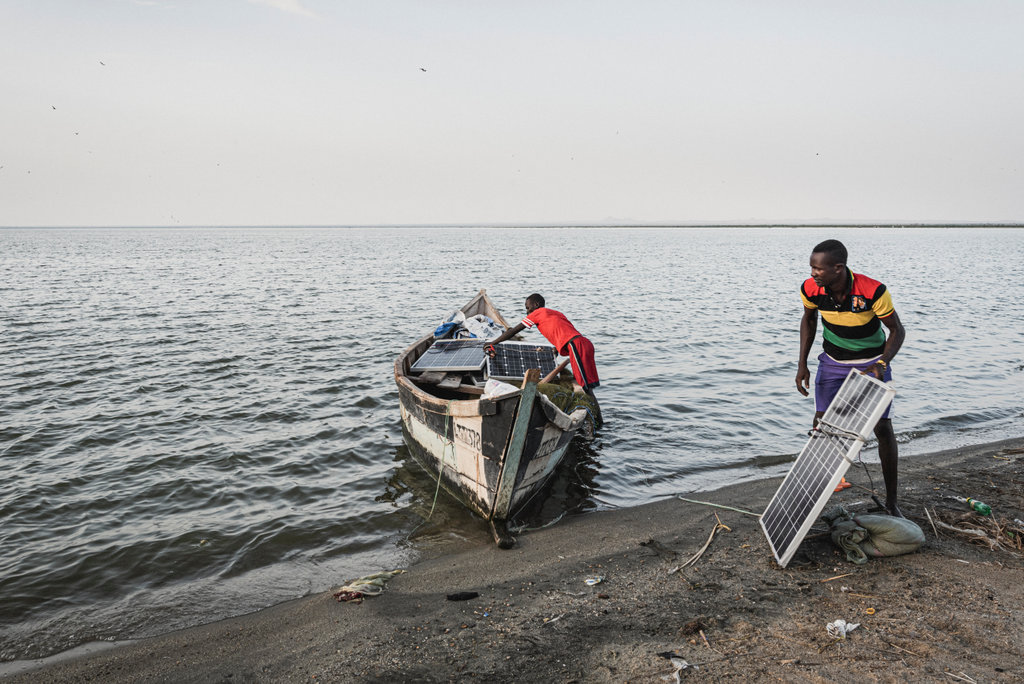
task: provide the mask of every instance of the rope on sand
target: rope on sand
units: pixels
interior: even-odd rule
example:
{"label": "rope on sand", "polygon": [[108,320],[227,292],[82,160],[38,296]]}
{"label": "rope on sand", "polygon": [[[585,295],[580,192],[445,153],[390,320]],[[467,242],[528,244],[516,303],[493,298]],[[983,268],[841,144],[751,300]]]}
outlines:
{"label": "rope on sand", "polygon": [[678,499],[691,503],[709,506],[727,510],[729,510],[756,517],[760,518],[761,514],[756,513],[738,508],[709,502],[690,499],[681,496],[677,496]]}

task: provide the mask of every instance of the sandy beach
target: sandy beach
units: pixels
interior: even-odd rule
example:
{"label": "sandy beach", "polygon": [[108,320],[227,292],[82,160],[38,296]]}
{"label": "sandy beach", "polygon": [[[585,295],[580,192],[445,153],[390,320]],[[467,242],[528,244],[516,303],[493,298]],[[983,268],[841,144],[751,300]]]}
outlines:
{"label": "sandy beach", "polygon": [[[247,615],[76,656],[66,656],[7,675],[8,682],[433,682],[468,681],[647,682],[699,679],[742,681],[1020,681],[1024,676],[1024,558],[1005,529],[1024,516],[1024,438],[901,459],[901,507],[925,531],[929,542],[917,553],[854,565],[832,544],[823,524],[816,525],[786,570],[777,566],[754,516],[674,498],[635,508],[583,515],[523,536],[508,552],[489,546],[419,562],[389,582],[383,595],[342,604],[325,592]],[[684,497],[760,512],[779,485],[775,478]],[[873,508],[862,467],[847,474],[855,486],[832,497],[861,513]],[[975,497],[993,506],[993,520],[983,519],[946,496],[955,494]],[[843,640],[830,638],[825,625],[839,618],[861,625]],[[720,521],[721,525],[703,554],[688,567],[678,569],[701,550]],[[448,594],[476,591],[477,597],[453,602]],[[983,530],[979,533],[952,531],[941,525]]]}

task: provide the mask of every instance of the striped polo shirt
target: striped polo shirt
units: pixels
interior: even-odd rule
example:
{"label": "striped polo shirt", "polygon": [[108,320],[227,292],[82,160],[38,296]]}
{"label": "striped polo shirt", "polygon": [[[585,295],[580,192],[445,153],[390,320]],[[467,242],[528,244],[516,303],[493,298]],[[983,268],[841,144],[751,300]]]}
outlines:
{"label": "striped polo shirt", "polygon": [[831,357],[840,361],[867,359],[877,357],[883,352],[886,338],[879,320],[894,314],[894,308],[890,294],[885,285],[864,275],[854,273],[847,268],[847,272],[852,280],[852,287],[845,300],[837,305],[823,286],[819,287],[810,277],[801,286],[801,299],[806,308],[820,311],[823,324],[823,350]]}

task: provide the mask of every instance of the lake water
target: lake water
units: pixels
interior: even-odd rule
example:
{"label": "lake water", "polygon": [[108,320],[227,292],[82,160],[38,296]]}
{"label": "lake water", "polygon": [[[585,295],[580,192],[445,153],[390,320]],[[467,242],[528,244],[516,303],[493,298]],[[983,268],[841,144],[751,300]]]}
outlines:
{"label": "lake water", "polygon": [[[813,244],[833,236],[847,243],[851,267],[889,285],[908,338],[895,363],[895,424],[903,455],[1021,435],[1024,406],[1024,230],[988,228],[841,228],[365,228],[0,230],[0,661],[38,657],[91,641],[133,638],[235,615],[341,584],[345,579],[406,565],[418,556],[491,542],[481,523],[442,494],[434,505],[435,483],[412,462],[403,444],[392,364],[399,352],[484,287],[511,321],[521,315],[524,296],[538,290],[596,344],[606,425],[593,445],[575,449],[552,485],[553,497],[521,523],[538,527],[568,513],[631,505],[781,472],[805,441],[814,403],[794,390],[802,283]],[[864,456],[880,486],[877,458],[870,447]]]}

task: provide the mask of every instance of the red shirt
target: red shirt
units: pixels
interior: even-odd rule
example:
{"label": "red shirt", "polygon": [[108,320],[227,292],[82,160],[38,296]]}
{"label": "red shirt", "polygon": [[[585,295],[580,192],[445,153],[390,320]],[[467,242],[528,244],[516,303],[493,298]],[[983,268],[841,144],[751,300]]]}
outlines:
{"label": "red shirt", "polygon": [[561,313],[552,309],[542,307],[535,310],[522,320],[522,324],[528,328],[536,327],[546,339],[554,345],[561,355],[566,355],[568,342],[580,334],[565,316]]}

